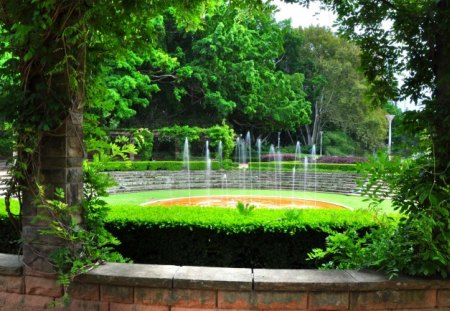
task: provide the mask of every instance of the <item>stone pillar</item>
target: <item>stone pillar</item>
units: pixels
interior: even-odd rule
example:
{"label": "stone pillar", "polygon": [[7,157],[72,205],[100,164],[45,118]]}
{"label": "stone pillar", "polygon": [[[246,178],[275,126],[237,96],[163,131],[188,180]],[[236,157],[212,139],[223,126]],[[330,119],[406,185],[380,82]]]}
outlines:
{"label": "stone pillar", "polygon": [[[54,192],[57,187],[65,191],[65,202],[69,205],[75,205],[80,203],[83,195],[82,164],[84,154],[82,140],[82,111],[69,112],[71,113],[58,128],[43,135],[40,141],[37,155],[34,161],[35,167],[28,169],[45,189],[45,197],[49,199],[54,198]],[[34,221],[35,216],[43,212],[35,202],[37,189],[31,188],[24,193],[22,215],[23,261],[25,265],[25,272],[26,278],[35,284],[42,284],[47,289],[39,289],[40,292],[48,293],[52,296],[57,297],[59,292],[58,285],[54,282],[37,281],[36,277],[48,280],[55,280],[55,271],[49,260],[49,255],[63,242],[53,237],[40,234],[40,230],[45,228],[49,225],[44,221],[38,222]],[[27,289],[37,291],[34,285],[25,283]],[[78,221],[82,221],[81,212]]]}

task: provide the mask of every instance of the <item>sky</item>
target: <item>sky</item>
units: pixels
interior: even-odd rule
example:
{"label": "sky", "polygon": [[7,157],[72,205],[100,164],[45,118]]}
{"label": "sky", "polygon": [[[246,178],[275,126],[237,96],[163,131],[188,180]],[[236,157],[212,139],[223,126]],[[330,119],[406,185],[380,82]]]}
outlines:
{"label": "sky", "polygon": [[306,27],[312,25],[316,26],[316,25],[329,27],[332,28],[332,25],[336,18],[332,12],[328,11],[321,10],[319,2],[312,2],[308,8],[302,6],[298,4],[289,4],[279,0],[274,0],[273,3],[278,6],[279,12],[275,14],[275,18],[279,21],[287,19],[291,19],[292,25],[294,28],[299,26]]}
{"label": "sky", "polygon": [[[283,1],[277,0],[273,0],[273,4],[277,5],[279,11],[275,15],[276,21],[291,19],[291,24],[294,28],[299,26],[303,27],[307,27],[311,25],[328,27],[334,30],[333,25],[336,19],[336,15],[330,11],[325,10],[320,8],[320,2],[311,2],[309,8],[307,8],[299,4],[284,3]],[[416,109],[419,108],[409,101],[397,102],[398,107],[404,111]]]}

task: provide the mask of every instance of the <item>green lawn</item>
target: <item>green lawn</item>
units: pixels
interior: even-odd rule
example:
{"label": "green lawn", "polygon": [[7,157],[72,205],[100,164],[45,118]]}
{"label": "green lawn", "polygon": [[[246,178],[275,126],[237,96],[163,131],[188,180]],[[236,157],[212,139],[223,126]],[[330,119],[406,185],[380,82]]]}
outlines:
{"label": "green lawn", "polygon": [[[213,195],[244,195],[249,193],[249,191],[233,189],[226,190],[216,189],[207,190],[197,189],[188,190],[184,189],[182,190],[159,190],[142,192],[138,192],[118,194],[113,194],[105,198],[111,207],[127,205],[140,205],[150,201],[163,199],[192,196]],[[343,205],[351,208],[355,210],[368,208],[369,202],[364,201],[363,197],[356,195],[349,195],[314,192],[308,192],[296,191],[293,195],[292,191],[286,190],[252,190],[250,193],[253,195],[294,197],[299,198],[311,199],[330,202]],[[385,200],[380,207],[387,213],[394,212],[390,200]]]}

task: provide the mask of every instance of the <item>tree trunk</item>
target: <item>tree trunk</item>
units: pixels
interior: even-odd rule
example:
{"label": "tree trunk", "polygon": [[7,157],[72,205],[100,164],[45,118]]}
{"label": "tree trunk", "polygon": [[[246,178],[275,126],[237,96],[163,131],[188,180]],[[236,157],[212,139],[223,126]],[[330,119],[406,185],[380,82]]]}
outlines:
{"label": "tree trunk", "polygon": [[[81,109],[75,111],[71,111],[68,117],[61,126],[54,130],[44,133],[39,143],[38,150],[34,157],[33,166],[29,171],[35,181],[43,185],[44,189],[44,198],[49,199],[54,199],[55,189],[60,188],[64,190],[66,203],[71,206],[80,204],[83,194],[83,180],[82,163],[84,156],[81,127],[83,119]],[[61,246],[61,241],[51,236],[41,235],[40,230],[47,228],[48,224],[43,221],[35,223],[35,217],[43,212],[36,201],[38,188],[34,185],[29,185],[28,189],[24,191],[24,199],[22,209],[23,219],[22,217],[23,260],[27,268],[27,274],[35,275],[55,273],[48,256],[57,248]],[[80,212],[78,221],[82,223],[82,217]]]}

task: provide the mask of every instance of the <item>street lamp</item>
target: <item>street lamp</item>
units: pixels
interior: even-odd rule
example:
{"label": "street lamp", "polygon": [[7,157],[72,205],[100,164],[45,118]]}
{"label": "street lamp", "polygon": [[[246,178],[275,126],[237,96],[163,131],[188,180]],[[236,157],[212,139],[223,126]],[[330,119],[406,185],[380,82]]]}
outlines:
{"label": "street lamp", "polygon": [[386,118],[388,121],[389,126],[388,143],[388,152],[389,158],[391,154],[392,136],[392,122],[395,116],[395,115],[386,114]]}
{"label": "street lamp", "polygon": [[323,131],[320,131],[320,156],[322,156],[322,151],[323,137]]}

